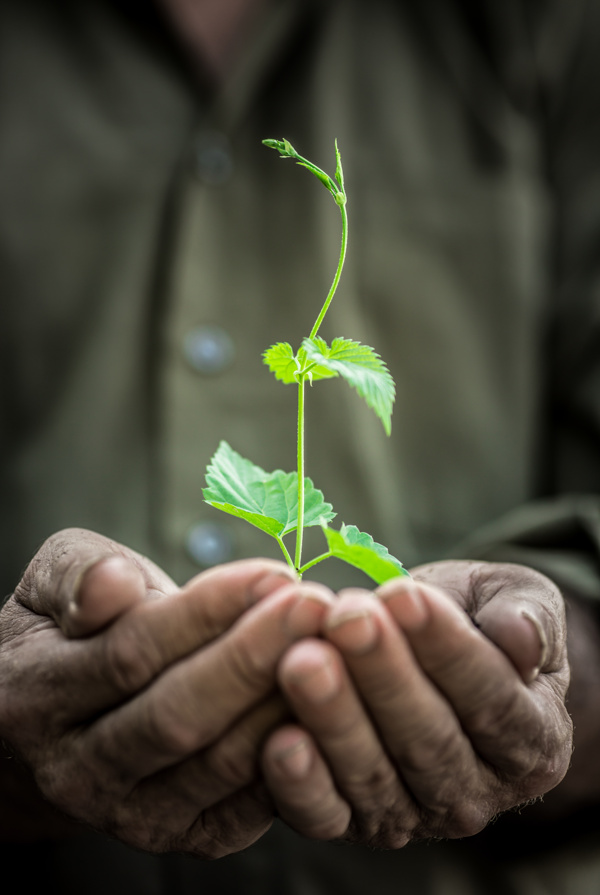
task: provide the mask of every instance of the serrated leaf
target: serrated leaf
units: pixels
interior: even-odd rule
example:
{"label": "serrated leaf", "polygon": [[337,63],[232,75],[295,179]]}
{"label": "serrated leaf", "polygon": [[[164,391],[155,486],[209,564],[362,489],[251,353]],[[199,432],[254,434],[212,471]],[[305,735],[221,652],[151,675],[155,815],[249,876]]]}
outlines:
{"label": "serrated leaf", "polygon": [[410,576],[399,560],[392,556],[384,546],[375,542],[371,536],[366,533],[360,532],[354,525],[342,525],[340,532],[323,525],[323,529],[332,555],[360,569],[372,578],[377,584],[381,584],[390,579],[399,576]]}
{"label": "serrated leaf", "polygon": [[263,361],[279,381],[288,384],[298,383],[295,374],[300,369],[300,365],[296,357],[290,344],[286,342],[273,345],[263,353]]}
{"label": "serrated leaf", "polygon": [[393,379],[385,363],[373,349],[358,342],[340,338],[334,339],[330,347],[320,336],[313,339],[305,338],[301,345],[308,359],[342,377],[350,384],[374,411],[381,421],[387,434],[391,433],[391,418],[395,394],[395,387]]}
{"label": "serrated leaf", "polygon": [[[282,537],[296,529],[298,525],[297,473],[286,473],[280,470],[269,473],[234,451],[227,442],[222,440],[208,467],[206,474],[207,488],[203,489],[203,497],[211,506],[247,521],[274,537]],[[331,505],[324,500],[323,493],[314,487],[311,478],[305,478],[304,527],[319,525],[336,517]]]}
{"label": "serrated leaf", "polygon": [[[277,343],[263,353],[263,361],[269,368],[278,380],[286,384],[298,384],[296,373],[302,368],[300,362],[289,343]],[[315,363],[307,374],[312,381],[335,377],[339,374]]]}

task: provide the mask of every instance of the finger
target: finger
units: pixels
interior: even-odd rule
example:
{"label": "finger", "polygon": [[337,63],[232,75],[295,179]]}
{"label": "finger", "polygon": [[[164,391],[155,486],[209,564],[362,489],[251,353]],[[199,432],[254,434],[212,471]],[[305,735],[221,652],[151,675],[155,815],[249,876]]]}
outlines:
{"label": "finger", "polygon": [[[147,685],[158,675],[175,662],[212,641],[226,630],[250,607],[283,586],[288,586],[295,577],[283,563],[266,560],[250,560],[218,567],[194,579],[182,590],[160,600],[140,603],[122,615],[108,628],[88,639],[67,641],[51,624],[31,638],[15,634],[14,643],[21,661],[10,665],[11,685],[6,690],[15,727],[30,732],[33,746],[42,733],[64,733],[74,725],[86,723],[99,713],[121,703]],[[41,728],[31,726],[31,717],[38,717]]]}
{"label": "finger", "polygon": [[262,768],[266,784],[277,807],[279,817],[298,833],[310,838],[328,840],[343,837],[347,832],[351,818],[351,808],[347,801],[338,792],[330,771],[320,754],[312,737],[303,729],[294,725],[287,725],[275,731],[266,741],[262,754]]}
{"label": "finger", "polygon": [[[346,816],[347,806],[352,806],[352,823],[345,836],[374,846],[402,847],[419,821],[415,803],[400,780],[371,718],[359,696],[338,651],[327,643],[309,640],[298,644],[288,651],[280,664],[278,676],[280,685],[303,727],[308,730],[319,748],[316,754],[310,739],[305,740],[306,760],[310,755],[309,777],[301,788],[286,767],[285,761],[275,764],[276,754],[272,754],[272,774],[268,781],[280,811],[290,825],[305,835],[321,838],[332,822]],[[326,760],[331,774],[326,774],[318,753]],[[292,755],[293,763],[299,762],[300,758]]]}
{"label": "finger", "polygon": [[[251,608],[269,596],[281,590],[300,594],[297,576],[286,564],[271,560],[253,559],[217,566],[195,577],[178,592],[164,599],[144,604],[117,621],[95,646],[100,656],[97,664],[101,667],[102,679],[112,699],[120,701],[145,686],[167,667],[216,640]],[[326,604],[333,598],[330,591],[315,585],[313,589],[306,585],[303,592]],[[312,603],[308,603],[308,614],[310,619]]]}
{"label": "finger", "polygon": [[508,601],[491,601],[475,616],[475,622],[480,628],[510,659],[524,682],[528,684],[533,683],[542,671],[546,672],[553,669],[548,661],[550,650],[544,630],[538,619],[522,607],[517,595],[516,599]]}
{"label": "finger", "polygon": [[[421,667],[453,708],[478,753],[498,771],[516,780],[536,780],[541,786],[546,773],[556,784],[556,767],[564,763],[566,744],[564,723],[557,718],[562,711],[562,702],[540,681],[531,689],[527,688],[504,653],[477,629],[457,603],[441,590],[418,582],[382,587],[379,593],[387,608],[404,632]],[[407,603],[412,604],[408,616],[405,609]]]}
{"label": "finger", "polygon": [[557,587],[546,577],[534,571],[503,565],[504,586],[475,614],[475,620],[487,636],[507,654],[525,681],[530,684],[542,673],[553,673],[567,670],[566,653],[566,625],[563,599]]}
{"label": "finger", "polygon": [[[406,637],[380,603],[367,594],[357,591],[343,592],[328,616],[325,635],[341,654],[386,751],[391,756],[397,783],[390,774],[381,778],[381,792],[375,792],[376,804],[370,804],[363,794],[351,802],[378,827],[379,835],[393,847],[398,847],[413,838],[428,835],[462,836],[471,835],[481,829],[489,818],[489,799],[480,800],[485,787],[495,787],[495,778],[481,763],[462,727],[453,707],[420,666]],[[415,605],[408,614],[415,620],[419,608]]]}
{"label": "finger", "polygon": [[414,578],[439,587],[456,598],[486,635],[509,657],[524,681],[531,683],[541,672],[550,673],[566,669],[566,656],[565,652],[566,628],[563,598],[558,589],[548,578],[534,570],[523,566],[506,563],[493,563],[466,561],[457,562],[451,561],[413,569]]}
{"label": "finger", "polygon": [[152,562],[139,554],[97,533],[81,529],[68,529],[57,533],[48,539],[30,563],[14,594],[18,602],[39,616],[53,619],[67,637],[83,636],[100,628],[142,599],[148,593],[163,595],[177,591],[174,582]]}
{"label": "finger", "polygon": [[[360,828],[361,838],[372,843],[379,830],[381,819],[386,812],[393,812],[399,836],[403,835],[399,818],[403,815],[404,826],[414,826],[416,819],[413,802],[400,784],[398,778],[371,720],[357,694],[338,651],[327,643],[310,640],[296,645],[287,652],[280,664],[278,680],[303,727],[310,732],[331,769],[339,794],[352,806],[354,821]],[[317,835],[322,823],[318,800],[315,795],[308,803],[308,792],[302,794],[291,780],[287,789],[280,771],[280,787],[276,794],[279,805],[287,803],[286,817],[295,816],[295,823],[305,835]],[[316,783],[322,790],[326,781],[318,763],[313,760],[312,771]],[[323,801],[329,812],[336,803],[328,793],[328,799]],[[307,813],[308,807],[317,807],[317,812],[312,816]],[[298,794],[304,798],[303,804],[292,801]]]}
{"label": "finger", "polygon": [[249,847],[268,831],[274,820],[271,801],[259,792],[259,786],[255,785],[236,793],[201,814],[184,837],[180,837],[180,843],[175,850],[212,860],[237,852]]}
{"label": "finger", "polygon": [[132,787],[140,779],[185,758],[213,742],[242,715],[263,699],[274,688],[276,664],[283,652],[297,639],[317,632],[332,598],[328,589],[315,585],[290,584],[248,610],[226,634],[172,666],[146,690],[94,724],[80,740],[81,746],[94,754],[99,765],[119,766],[124,780]]}
{"label": "finger", "polygon": [[67,589],[63,584],[61,597],[66,605],[60,616],[59,624],[63,632],[70,637],[82,637],[98,632],[125,612],[144,600],[146,593],[146,582],[140,569],[129,560],[122,556],[115,555],[80,567],[70,593],[66,593]]}
{"label": "finger", "polygon": [[[280,695],[274,695],[253,709],[231,728],[217,743],[173,767],[169,768],[141,781],[122,804],[115,821],[113,835],[121,836],[123,830],[138,829],[137,847],[149,849],[154,841],[171,841],[172,849],[198,853],[208,832],[207,827],[228,810],[221,802],[231,805],[231,799],[258,783],[260,748],[266,736],[289,716],[289,710]],[[259,802],[263,809],[252,808],[253,825],[257,823],[270,825],[273,818],[273,802],[263,794]],[[234,830],[239,821],[239,816],[236,823],[229,827],[228,833]],[[240,808],[238,798],[234,803]]]}
{"label": "finger", "polygon": [[[247,560],[242,560],[214,567],[192,578],[182,589],[178,599],[185,601],[195,610],[198,620],[193,626],[197,633],[202,632],[202,642],[206,643],[222,634],[238,618],[248,609],[281,588],[298,583],[297,574],[286,564],[279,561],[258,558]],[[324,588],[320,593],[323,599],[331,593]]]}

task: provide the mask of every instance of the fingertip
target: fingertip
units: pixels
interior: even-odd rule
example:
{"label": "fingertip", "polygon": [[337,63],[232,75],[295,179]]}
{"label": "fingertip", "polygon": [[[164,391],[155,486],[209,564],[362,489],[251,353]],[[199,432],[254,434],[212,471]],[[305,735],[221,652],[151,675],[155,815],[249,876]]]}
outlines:
{"label": "fingertip", "polygon": [[542,625],[532,612],[512,601],[498,602],[490,601],[477,615],[475,621],[485,635],[500,649],[506,654],[525,683],[530,684],[535,681],[547,662],[549,650],[548,641]]}
{"label": "fingertip", "polygon": [[534,631],[534,640],[535,642],[534,651],[537,647],[538,653],[538,658],[533,668],[524,674],[524,679],[526,683],[531,683],[535,681],[546,664],[549,652],[549,644],[543,627],[538,619],[531,613],[526,610],[521,610],[521,615],[532,627]]}
{"label": "fingertip", "polygon": [[313,739],[308,732],[297,726],[288,725],[273,732],[265,744],[262,755],[262,767],[266,782],[281,819],[300,834],[312,839],[329,840],[340,838],[346,834],[351,818],[351,810],[349,805],[336,790],[330,773]]}
{"label": "fingertip", "polygon": [[298,600],[292,606],[287,615],[285,624],[289,635],[293,640],[318,634],[327,612],[334,603],[334,597],[331,591],[323,585],[311,583],[301,583],[293,590],[297,590]]}
{"label": "fingertip", "polygon": [[398,578],[390,581],[378,588],[376,592],[380,600],[387,608],[398,625],[407,631],[416,631],[425,626],[429,618],[429,614],[426,602],[424,598],[424,586],[412,579]]}
{"label": "fingertip", "polygon": [[321,705],[333,699],[338,693],[342,684],[342,677],[337,651],[326,642],[315,638],[307,638],[295,644],[285,653],[278,667],[278,682],[285,695],[294,703],[298,700],[304,703],[315,705]]}
{"label": "fingertip", "polygon": [[97,632],[124,612],[143,600],[146,592],[146,585],[141,571],[129,560],[117,554],[96,561],[82,570],[68,605],[66,623],[69,636],[84,636]]}
{"label": "fingertip", "polygon": [[283,587],[299,583],[299,578],[295,570],[285,563],[273,560],[254,560],[249,562],[258,564],[257,571],[248,588],[248,603],[253,605]]}

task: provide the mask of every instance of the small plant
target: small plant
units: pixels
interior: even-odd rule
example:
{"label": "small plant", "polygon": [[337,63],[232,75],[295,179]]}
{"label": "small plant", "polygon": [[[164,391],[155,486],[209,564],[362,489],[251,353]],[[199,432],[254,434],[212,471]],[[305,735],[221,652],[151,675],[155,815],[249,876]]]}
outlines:
{"label": "small plant", "polygon": [[[362,570],[379,584],[398,575],[408,575],[402,564],[381,545],[352,525],[342,525],[339,531],[328,526],[335,516],[332,506],[305,475],[305,383],[341,376],[353,387],[380,419],[387,434],[391,432],[391,418],[395,392],[394,382],[384,362],[372,348],[344,338],[335,338],[330,346],[317,334],[337,289],[346,255],[348,228],[343,172],[340,154],[336,143],[336,169],[334,178],[300,155],[287,140],[266,139],[263,144],[278,151],[283,158],[291,158],[314,174],[332,195],[340,211],[342,220],[342,238],[340,256],[333,282],[309,336],[303,340],[297,353],[288,342],[277,343],[263,352],[263,360],[278,380],[287,385],[296,385],[298,390],[297,471],[288,473],[278,470],[268,473],[233,450],[225,441],[221,442],[206,471],[206,487],[203,491],[204,500],[215,508],[245,520],[275,538],[287,562],[300,575],[329,557],[336,557]],[[328,550],[303,564],[302,553],[304,527],[320,525],[327,541]],[[296,531],[295,555],[293,560],[283,538]]]}

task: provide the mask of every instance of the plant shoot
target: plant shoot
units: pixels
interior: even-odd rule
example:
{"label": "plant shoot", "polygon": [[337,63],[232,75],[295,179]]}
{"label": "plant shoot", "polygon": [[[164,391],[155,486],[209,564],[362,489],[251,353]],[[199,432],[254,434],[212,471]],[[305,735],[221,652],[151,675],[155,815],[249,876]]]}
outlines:
{"label": "plant shoot", "polygon": [[[287,140],[265,139],[264,146],[277,150],[282,158],[290,158],[316,176],[331,194],[340,211],[342,226],[341,250],[333,281],[308,337],[304,337],[296,353],[289,342],[279,342],[263,352],[263,361],[281,383],[297,387],[297,469],[289,473],[278,470],[269,473],[237,453],[225,441],[221,442],[206,471],[206,487],[203,491],[204,500],[215,508],[245,520],[275,538],[287,562],[300,575],[327,558],[336,557],[362,570],[378,584],[399,575],[408,575],[402,564],[381,545],[352,525],[342,525],[339,531],[329,525],[336,515],[322,493],[305,474],[305,384],[340,376],[349,383],[375,413],[389,436],[395,391],[394,382],[385,363],[371,347],[343,338],[334,338],[330,346],[317,334],[338,288],[346,255],[348,236],[347,202],[341,158],[336,142],[336,167],[334,178],[300,155]],[[328,547],[322,554],[303,562],[303,531],[309,526],[321,526]],[[293,558],[284,539],[296,532]]]}

